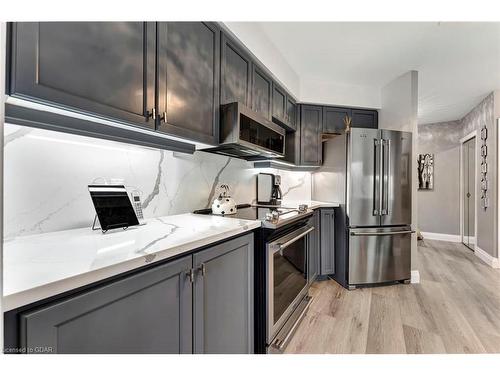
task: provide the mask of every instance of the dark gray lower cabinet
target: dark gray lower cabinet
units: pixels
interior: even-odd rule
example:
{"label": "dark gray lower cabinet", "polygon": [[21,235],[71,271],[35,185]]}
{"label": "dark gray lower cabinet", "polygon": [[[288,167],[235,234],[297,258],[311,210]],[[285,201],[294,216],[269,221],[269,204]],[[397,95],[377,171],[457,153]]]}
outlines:
{"label": "dark gray lower cabinet", "polygon": [[30,353],[193,353],[254,353],[253,280],[253,234],[248,234],[195,253],[143,271],[58,302],[20,314],[20,346]]}
{"label": "dark gray lower cabinet", "polygon": [[21,346],[28,348],[28,352],[46,351],[58,353],[190,353],[192,348],[192,287],[185,273],[191,268],[192,257],[189,256],[143,272],[58,303],[21,315]]}
{"label": "dark gray lower cabinet", "polygon": [[317,277],[319,273],[320,265],[320,230],[321,232],[320,223],[320,210],[315,210],[313,216],[310,220],[309,224],[314,226],[315,230],[309,235],[308,244],[308,281],[310,284],[314,282]]}
{"label": "dark gray lower cabinet", "polygon": [[335,274],[335,239],[334,212],[334,208],[323,208],[320,210],[321,216],[320,245],[321,248],[320,253],[320,274],[323,275]]}
{"label": "dark gray lower cabinet", "polygon": [[221,244],[194,255],[194,267],[197,271],[194,286],[194,353],[254,353],[253,336],[253,234],[249,234]]}

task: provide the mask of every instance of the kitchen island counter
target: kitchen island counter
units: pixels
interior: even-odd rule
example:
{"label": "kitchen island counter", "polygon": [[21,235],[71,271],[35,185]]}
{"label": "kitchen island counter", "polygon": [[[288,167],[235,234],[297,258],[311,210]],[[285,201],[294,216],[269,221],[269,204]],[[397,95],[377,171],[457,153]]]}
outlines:
{"label": "kitchen island counter", "polygon": [[256,220],[244,220],[208,215],[183,214],[171,216],[161,217],[148,220],[146,225],[128,228],[127,230],[115,230],[104,234],[100,231],[93,231],[89,228],[76,229],[15,238],[4,242],[3,258],[3,306],[6,311],[38,301],[150,264],[175,257],[249,231],[261,226],[261,222]]}

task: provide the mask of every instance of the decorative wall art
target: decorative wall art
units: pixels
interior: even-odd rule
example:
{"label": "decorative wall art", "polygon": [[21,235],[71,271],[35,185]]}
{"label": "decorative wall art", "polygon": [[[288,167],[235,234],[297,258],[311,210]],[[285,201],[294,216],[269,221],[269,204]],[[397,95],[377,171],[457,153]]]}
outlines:
{"label": "decorative wall art", "polygon": [[434,170],[434,154],[419,154],[417,159],[418,167],[418,174],[419,190],[433,190],[434,180],[433,172]]}
{"label": "decorative wall art", "polygon": [[489,205],[489,201],[487,191],[488,193],[488,181],[487,172],[488,174],[487,156],[488,152],[486,143],[488,132],[486,125],[484,125],[480,133],[482,144],[480,151],[481,151],[481,166],[480,170],[481,176],[480,184],[481,188],[481,206],[485,211]]}

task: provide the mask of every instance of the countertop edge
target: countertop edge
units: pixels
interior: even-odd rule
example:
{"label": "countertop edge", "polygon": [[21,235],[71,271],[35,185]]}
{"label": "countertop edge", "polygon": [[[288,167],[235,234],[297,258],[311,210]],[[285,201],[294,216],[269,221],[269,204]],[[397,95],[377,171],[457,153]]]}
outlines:
{"label": "countertop edge", "polygon": [[[231,230],[205,238],[182,244],[132,259],[80,274],[12,294],[2,297],[3,313],[61,294],[108,278],[146,266],[154,264],[212,244],[227,239],[231,237],[249,232],[260,227],[262,223],[249,221],[246,226]],[[150,260],[153,254],[154,258]]]}

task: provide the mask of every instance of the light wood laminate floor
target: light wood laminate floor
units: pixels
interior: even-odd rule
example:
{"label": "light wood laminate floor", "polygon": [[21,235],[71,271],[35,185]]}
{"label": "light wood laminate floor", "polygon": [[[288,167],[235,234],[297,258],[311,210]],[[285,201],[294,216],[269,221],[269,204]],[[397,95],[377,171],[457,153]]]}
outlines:
{"label": "light wood laminate floor", "polygon": [[397,285],[348,291],[332,280],[318,281],[311,286],[311,293],[315,299],[287,348],[285,353],[500,353],[500,270],[491,268],[478,259],[473,252],[461,244],[441,241],[419,240],[417,260],[421,279],[421,284]]}

